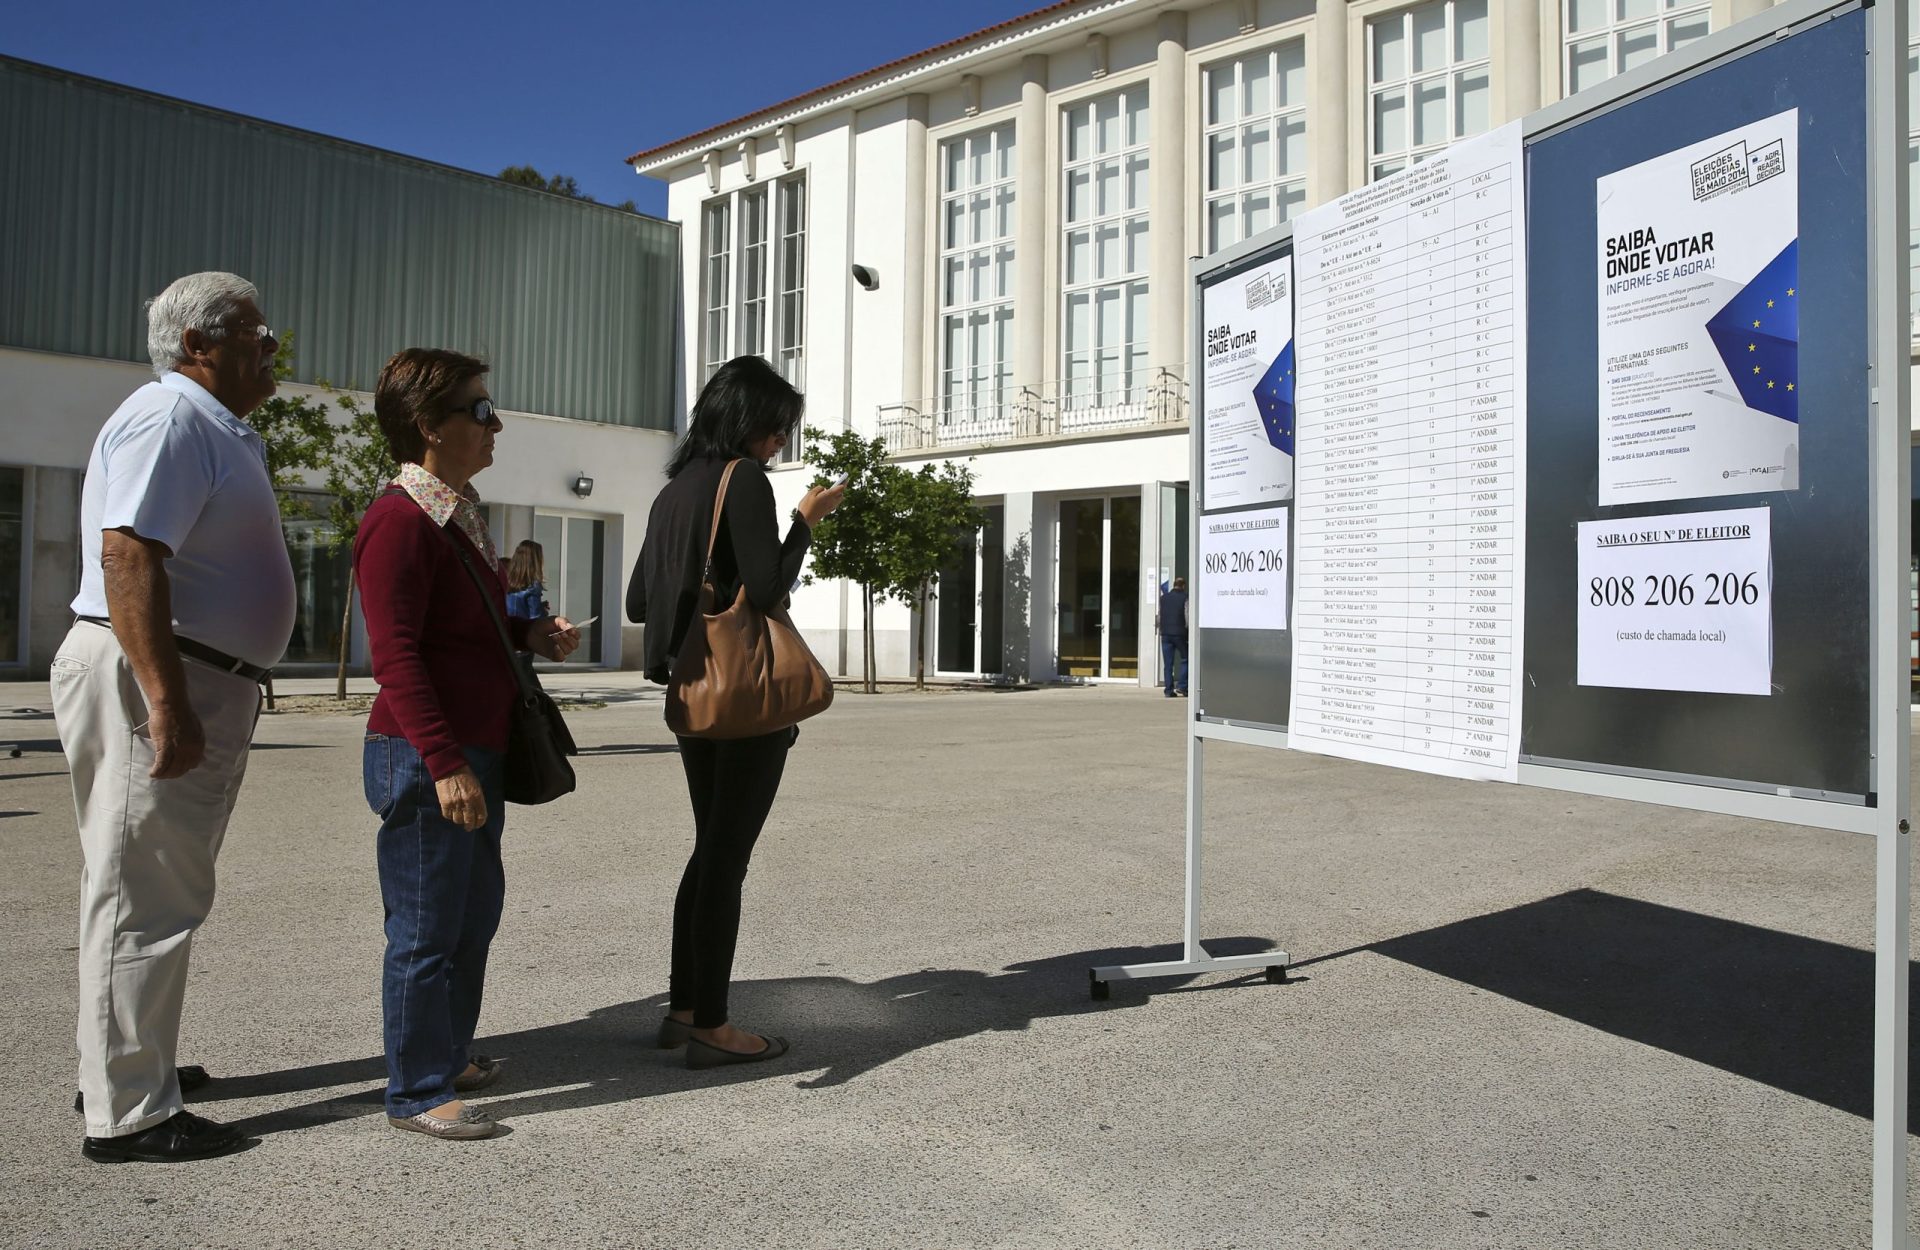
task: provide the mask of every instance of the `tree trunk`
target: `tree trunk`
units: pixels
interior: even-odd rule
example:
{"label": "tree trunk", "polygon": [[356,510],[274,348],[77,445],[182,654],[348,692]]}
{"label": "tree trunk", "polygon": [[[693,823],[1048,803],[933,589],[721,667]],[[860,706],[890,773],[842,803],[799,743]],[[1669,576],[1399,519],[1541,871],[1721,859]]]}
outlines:
{"label": "tree trunk", "polygon": [[925,664],[928,632],[931,625],[929,619],[930,593],[931,589],[927,580],[923,579],[920,585],[919,596],[919,612],[921,627],[917,632],[919,643],[916,649],[916,691],[925,691]]}
{"label": "tree trunk", "polygon": [[863,650],[865,661],[863,668],[864,693],[871,694],[877,693],[877,664],[874,652],[874,613],[871,586],[863,586]]}
{"label": "tree trunk", "polygon": [[350,653],[352,613],[356,586],[354,569],[350,567],[345,610],[343,614],[336,689],[336,699],[343,701],[346,697],[346,674]]}

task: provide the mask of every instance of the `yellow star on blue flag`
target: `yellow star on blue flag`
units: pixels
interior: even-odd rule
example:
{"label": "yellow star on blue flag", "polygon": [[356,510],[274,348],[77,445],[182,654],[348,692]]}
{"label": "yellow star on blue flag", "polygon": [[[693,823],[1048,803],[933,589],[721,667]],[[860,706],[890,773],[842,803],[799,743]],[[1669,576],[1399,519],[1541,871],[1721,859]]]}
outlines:
{"label": "yellow star on blue flag", "polygon": [[1291,457],[1294,453],[1295,412],[1294,342],[1290,338],[1278,357],[1268,368],[1254,388],[1254,396],[1266,434],[1271,444]]}
{"label": "yellow star on blue flag", "polygon": [[1747,407],[1797,423],[1797,359],[1798,353],[1797,240],[1793,241],[1707,323],[1707,328]]}

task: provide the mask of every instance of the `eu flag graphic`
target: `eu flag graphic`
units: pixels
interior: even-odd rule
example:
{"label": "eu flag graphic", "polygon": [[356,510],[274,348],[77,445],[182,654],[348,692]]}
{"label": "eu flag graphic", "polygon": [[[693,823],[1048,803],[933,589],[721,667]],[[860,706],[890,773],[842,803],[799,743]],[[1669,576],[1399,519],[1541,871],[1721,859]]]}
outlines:
{"label": "eu flag graphic", "polygon": [[1797,301],[1797,239],[1792,242],[1708,322],[1707,328],[1744,401],[1751,408],[1797,423],[1797,356],[1798,334]]}
{"label": "eu flag graphic", "polygon": [[1295,449],[1295,413],[1294,344],[1291,338],[1255,386],[1254,395],[1270,444],[1292,457]]}

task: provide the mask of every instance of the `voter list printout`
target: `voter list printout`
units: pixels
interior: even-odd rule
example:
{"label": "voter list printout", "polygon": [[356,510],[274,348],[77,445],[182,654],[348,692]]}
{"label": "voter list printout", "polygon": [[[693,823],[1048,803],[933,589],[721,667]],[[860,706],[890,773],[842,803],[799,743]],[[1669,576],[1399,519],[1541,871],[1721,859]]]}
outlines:
{"label": "voter list printout", "polygon": [[1296,232],[1298,375],[1296,450],[1295,625],[1288,745],[1314,752],[1468,778],[1517,781],[1522,658],[1525,486],[1525,265],[1522,151],[1518,124],[1465,143],[1304,215]]}

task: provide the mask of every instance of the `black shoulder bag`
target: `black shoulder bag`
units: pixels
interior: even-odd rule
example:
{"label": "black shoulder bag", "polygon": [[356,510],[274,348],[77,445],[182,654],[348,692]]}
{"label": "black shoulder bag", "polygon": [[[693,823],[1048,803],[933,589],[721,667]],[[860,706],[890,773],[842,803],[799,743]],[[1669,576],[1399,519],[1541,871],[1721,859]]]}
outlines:
{"label": "black shoulder bag", "polygon": [[576,776],[566,757],[577,755],[577,746],[557,706],[519,662],[499,607],[461,541],[442,527],[442,534],[453,547],[480,594],[502,644],[518,686],[518,694],[510,715],[508,743],[504,759],[504,788],[506,801],[524,805],[544,804],[576,789]]}

